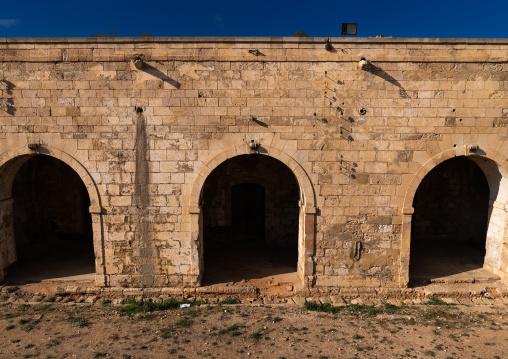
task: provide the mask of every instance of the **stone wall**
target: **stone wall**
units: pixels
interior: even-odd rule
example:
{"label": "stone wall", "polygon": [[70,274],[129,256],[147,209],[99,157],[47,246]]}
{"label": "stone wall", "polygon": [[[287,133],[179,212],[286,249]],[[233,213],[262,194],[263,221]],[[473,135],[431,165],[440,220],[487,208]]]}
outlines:
{"label": "stone wall", "polygon": [[441,162],[455,156],[479,156],[493,165],[493,172],[486,173],[491,195],[489,212],[494,211],[487,241],[493,269],[504,276],[508,271],[508,250],[504,244],[506,195],[490,176],[505,178],[508,144],[505,140],[508,121],[508,41],[501,39],[330,39],[334,49],[326,51],[324,38],[89,38],[83,39],[0,39],[0,178],[3,221],[0,241],[2,269],[14,258],[8,220],[12,181],[16,171],[11,159],[40,153],[62,159],[80,175],[90,195],[97,268],[97,285],[154,286],[199,286],[202,245],[199,198],[206,176],[230,156],[252,153],[247,143],[253,140],[260,145],[259,156],[271,156],[283,162],[295,175],[301,188],[299,247],[299,275],[305,285],[326,289],[342,286],[403,286],[407,283],[413,197],[424,175]]}

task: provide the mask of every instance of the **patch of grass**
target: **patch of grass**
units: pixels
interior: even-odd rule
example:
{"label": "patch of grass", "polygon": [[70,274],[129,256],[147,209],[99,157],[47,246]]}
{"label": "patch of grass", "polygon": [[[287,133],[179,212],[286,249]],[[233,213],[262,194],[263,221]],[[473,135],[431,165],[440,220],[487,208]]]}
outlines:
{"label": "patch of grass", "polygon": [[42,301],[45,302],[56,302],[56,297],[52,296],[47,298],[46,298]]}
{"label": "patch of grass", "polygon": [[385,313],[392,314],[396,312],[401,309],[400,307],[387,303],[380,307],[378,307],[360,304],[351,304],[344,306],[336,307],[328,303],[319,304],[319,303],[312,301],[306,301],[304,305],[308,310],[336,314],[341,312],[347,314],[355,316],[365,315],[368,316],[374,316]]}
{"label": "patch of grass", "polygon": [[37,320],[29,322],[27,326],[23,329],[27,332],[31,332],[30,331],[35,328],[36,325],[40,323],[40,320]]}
{"label": "patch of grass", "polygon": [[68,319],[71,324],[78,327],[83,328],[89,325],[89,321],[85,318],[81,317],[74,317],[70,316]]}
{"label": "patch of grass", "polygon": [[179,320],[174,324],[177,326],[187,328],[191,326],[193,322],[193,321],[189,318],[186,317]]}
{"label": "patch of grass", "polygon": [[117,309],[117,313],[121,316],[126,315],[130,315],[158,311],[162,311],[179,308],[181,304],[189,304],[192,306],[198,306],[204,303],[200,301],[191,302],[187,300],[179,301],[174,298],[170,298],[161,302],[154,302],[151,300],[141,300],[137,301],[134,299],[129,299],[124,302],[124,306]]}
{"label": "patch of grass", "polygon": [[8,327],[7,325],[5,329],[8,331],[11,330],[15,328],[15,325],[8,325]]}
{"label": "patch of grass", "polygon": [[149,320],[153,320],[157,318],[158,316],[158,315],[154,313],[151,313],[144,315],[140,317],[140,319]]}
{"label": "patch of grass", "polygon": [[166,310],[179,308],[180,302],[174,298],[170,298],[160,303],[157,303],[150,300],[141,300],[137,301],[134,299],[128,299],[124,302],[125,306],[118,309],[117,313],[121,315],[130,315],[149,312]]}
{"label": "patch of grass", "polygon": [[51,312],[55,310],[53,303],[46,303],[48,304],[39,305],[35,307],[34,306],[34,311],[41,312]]}
{"label": "patch of grass", "polygon": [[96,352],[94,355],[94,359],[107,357],[108,355],[108,353],[102,352]]}
{"label": "patch of grass", "polygon": [[234,324],[224,329],[219,330],[218,334],[222,334],[221,335],[225,334],[229,334],[234,337],[234,336],[238,336],[242,334],[239,330],[240,328],[244,328],[246,326],[241,326],[237,324]]}
{"label": "patch of grass", "polygon": [[59,340],[53,339],[49,341],[46,345],[47,348],[52,348],[50,347],[56,346],[62,343]]}
{"label": "patch of grass", "polygon": [[439,298],[435,297],[430,297],[427,302],[423,303],[426,305],[436,305],[443,306],[454,305],[445,302]]}
{"label": "patch of grass", "polygon": [[260,340],[263,336],[263,334],[262,330],[259,330],[249,335],[249,338],[252,338],[256,340]]}
{"label": "patch of grass", "polygon": [[232,297],[229,297],[219,302],[218,305],[238,304],[241,302],[236,298]]}
{"label": "patch of grass", "polygon": [[172,338],[174,330],[172,327],[168,327],[170,328],[162,328],[160,331],[161,334],[159,335],[163,338],[166,339]]}
{"label": "patch of grass", "polygon": [[393,314],[397,312],[401,309],[400,307],[389,303],[384,303],[383,305],[383,309],[384,313],[389,314]]}

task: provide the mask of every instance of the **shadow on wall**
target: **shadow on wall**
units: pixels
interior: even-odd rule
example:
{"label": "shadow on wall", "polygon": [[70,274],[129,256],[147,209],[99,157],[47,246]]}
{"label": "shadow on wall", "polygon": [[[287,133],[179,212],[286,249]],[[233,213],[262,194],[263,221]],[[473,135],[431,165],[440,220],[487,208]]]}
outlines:
{"label": "shadow on wall", "polygon": [[154,67],[146,63],[143,63],[143,68],[142,66],[141,70],[169,84],[178,89],[182,85],[177,81],[172,79],[165,74],[161,71]]}
{"label": "shadow on wall", "polygon": [[7,113],[12,116],[16,113],[16,109],[14,106],[14,99],[12,98],[13,90],[15,86],[13,83],[7,80],[0,80],[0,108]]}
{"label": "shadow on wall", "polygon": [[399,88],[399,94],[401,98],[410,99],[411,97],[398,81],[380,68],[372,64],[370,64],[370,68],[366,70],[364,70],[387,81]]}

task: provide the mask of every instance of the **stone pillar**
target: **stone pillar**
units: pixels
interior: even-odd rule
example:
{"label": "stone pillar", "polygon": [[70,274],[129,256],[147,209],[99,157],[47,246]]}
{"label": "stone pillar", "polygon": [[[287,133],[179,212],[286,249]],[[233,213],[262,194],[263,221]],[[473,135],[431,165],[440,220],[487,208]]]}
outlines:
{"label": "stone pillar", "polygon": [[316,207],[305,207],[305,234],[304,238],[305,262],[303,275],[307,276],[314,274],[314,254],[316,238],[316,230],[315,226],[316,220]]}
{"label": "stone pillar", "polygon": [[105,272],[105,253],[103,233],[102,210],[101,206],[96,205],[88,207],[91,214],[92,219],[93,241],[94,250],[95,258],[95,282],[96,286],[104,287],[109,285],[108,277]]}
{"label": "stone pillar", "polygon": [[13,205],[14,201],[11,197],[6,199],[0,200],[0,281],[4,281],[5,271],[6,268],[17,260],[16,253],[13,218]]}
{"label": "stone pillar", "polygon": [[190,274],[194,279],[193,281],[195,286],[200,286],[204,272],[203,249],[203,215],[201,207],[189,207],[190,223],[190,231],[191,229],[190,238],[191,241],[190,246]]}
{"label": "stone pillar", "polygon": [[414,208],[411,207],[407,208],[402,208],[402,224],[400,254],[399,279],[399,287],[407,287],[409,282],[409,274],[410,252],[411,233],[412,221],[412,216],[414,213]]}
{"label": "stone pillar", "polygon": [[506,273],[508,262],[508,242],[506,238],[507,220],[508,205],[495,201],[489,201],[489,220],[487,232],[486,247],[486,253],[484,263],[485,268],[503,277],[504,280],[508,279],[508,274]]}

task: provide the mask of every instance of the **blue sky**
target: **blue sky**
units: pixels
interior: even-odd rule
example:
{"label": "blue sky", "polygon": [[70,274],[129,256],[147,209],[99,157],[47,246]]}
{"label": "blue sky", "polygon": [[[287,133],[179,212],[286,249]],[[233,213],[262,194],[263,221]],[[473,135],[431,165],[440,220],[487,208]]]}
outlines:
{"label": "blue sky", "polygon": [[83,1],[5,0],[0,9],[0,37],[88,37],[99,32],[107,33],[113,29],[118,36],[138,36],[140,32],[147,32],[155,36],[290,36],[296,31],[303,31],[315,37],[335,37],[340,35],[341,22],[359,22],[358,37],[366,37],[380,35],[397,37],[486,38],[508,38],[508,0],[478,1],[417,0],[401,1],[344,0],[244,1],[139,1],[126,0],[122,1],[94,0]]}

